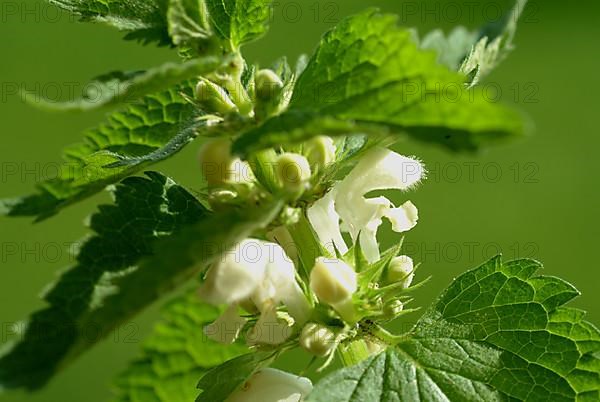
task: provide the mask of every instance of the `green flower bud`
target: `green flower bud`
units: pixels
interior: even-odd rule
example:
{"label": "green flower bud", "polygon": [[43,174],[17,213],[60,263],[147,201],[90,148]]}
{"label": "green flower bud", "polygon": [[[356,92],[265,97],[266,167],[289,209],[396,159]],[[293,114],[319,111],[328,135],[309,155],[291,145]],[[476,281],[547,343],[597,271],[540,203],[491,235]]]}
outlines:
{"label": "green flower bud", "polygon": [[343,303],[349,300],[357,289],[357,275],[354,269],[341,260],[335,259],[329,259],[319,256],[310,274],[310,287],[319,299],[321,301],[333,306]]}
{"label": "green flower bud", "polygon": [[218,113],[224,115],[234,112],[237,108],[225,90],[221,87],[210,81],[205,79],[201,79],[196,86],[196,98],[201,105],[209,112]]}
{"label": "green flower bud", "polygon": [[280,95],[284,85],[280,78],[276,73],[271,70],[267,69],[263,69],[258,71],[255,76],[255,80],[256,94],[257,98],[263,101],[267,101],[277,99]]}
{"label": "green flower bud", "polygon": [[404,255],[393,258],[390,263],[388,271],[388,281],[392,283],[396,283],[400,282],[402,288],[408,288],[411,284],[413,280],[414,276],[414,267],[413,260],[407,256]]}
{"label": "green flower bud", "polygon": [[276,170],[276,176],[281,187],[291,192],[295,192],[302,191],[305,187],[312,174],[308,160],[302,155],[291,153],[284,153],[279,155],[276,161],[275,172]]}
{"label": "green flower bud", "polygon": [[313,355],[320,357],[324,357],[330,354],[335,349],[335,333],[327,327],[316,323],[308,323],[303,329],[300,336],[300,346]]}
{"label": "green flower bud", "polygon": [[397,317],[404,308],[404,307],[403,303],[399,300],[396,299],[391,301],[384,306],[383,310],[384,318],[391,320]]}
{"label": "green flower bud", "polygon": [[248,183],[252,183],[255,179],[254,175],[251,168],[248,163],[242,161],[238,158],[233,158],[230,151],[231,144],[229,139],[223,138],[218,138],[207,141],[200,150],[199,155],[199,160],[203,174],[209,186],[218,186],[227,183],[233,184]]}
{"label": "green flower bud", "polygon": [[320,168],[326,167],[336,160],[336,147],[332,138],[327,136],[317,136],[306,143],[305,148],[305,154],[311,165]]}

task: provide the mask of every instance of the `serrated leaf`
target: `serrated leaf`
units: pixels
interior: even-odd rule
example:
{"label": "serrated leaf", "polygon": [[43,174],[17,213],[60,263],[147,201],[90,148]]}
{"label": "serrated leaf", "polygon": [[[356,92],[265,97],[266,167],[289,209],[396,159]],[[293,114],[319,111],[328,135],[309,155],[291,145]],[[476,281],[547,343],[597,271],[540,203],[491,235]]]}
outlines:
{"label": "serrated leaf", "polygon": [[108,122],[85,132],[85,142],[67,148],[64,153],[65,162],[62,167],[59,177],[39,183],[37,194],[16,199],[0,200],[0,212],[10,216],[36,216],[40,220],[53,215],[63,208],[97,193],[107,186],[139,171],[150,164],[172,156],[197,135],[196,108],[183,97],[193,95],[193,85],[189,83],[171,89],[165,92],[144,97],[141,103],[131,105],[123,110],[109,115]]}
{"label": "serrated leaf", "polygon": [[273,354],[264,352],[257,352],[240,356],[212,369],[204,375],[198,383],[197,388],[202,390],[200,395],[197,397],[196,402],[223,402],[255,372],[260,368],[269,364],[272,360]]}
{"label": "serrated leaf", "polygon": [[[85,241],[77,258],[77,264],[64,272],[44,297],[49,306],[32,315],[25,327],[25,332],[0,356],[0,388],[24,388],[35,389],[45,384],[57,371],[128,319],[172,289],[194,276],[234,245],[271,221],[280,211],[282,203],[276,202],[242,210],[232,210],[225,213],[210,214],[195,197],[169,179],[157,173],[147,173],[148,178],[132,177],[125,180],[114,189],[115,204],[100,206],[99,212],[91,217],[90,226],[97,234]],[[90,329],[95,330],[96,337],[88,336]]]}
{"label": "serrated leaf", "polygon": [[48,0],[49,3],[55,5],[80,17],[82,21],[88,21],[105,23],[122,31],[128,32],[125,38],[139,41],[145,44],[155,42],[159,45],[170,45],[171,42],[168,35],[166,17],[167,8],[165,0],[130,0],[126,1],[104,0]]}
{"label": "serrated leaf", "polygon": [[511,12],[506,15],[499,23],[491,24],[484,28],[477,43],[472,46],[470,52],[460,66],[460,71],[469,77],[469,85],[473,86],[477,84],[487,75],[501,63],[514,48],[513,40],[517,29],[517,23],[527,3],[527,0],[517,0],[515,5]]}
{"label": "serrated leaf", "polygon": [[190,79],[213,72],[221,65],[222,61],[216,57],[210,57],[197,58],[181,63],[174,63],[170,62],[143,72],[139,72],[134,74],[117,72],[106,75],[86,85],[87,91],[81,98],[64,102],[58,102],[41,98],[37,94],[30,92],[25,92],[24,97],[31,104],[44,109],[59,111],[87,111],[123,103],[132,103],[149,94],[162,92]]}
{"label": "serrated leaf", "polygon": [[541,266],[537,261],[521,260],[503,263],[498,256],[483,265],[458,277],[418,322],[412,332],[395,346],[352,367],[343,369],[329,376],[316,386],[308,401],[317,402],[459,401],[502,401],[515,400],[538,401],[591,401],[600,399],[600,331],[584,319],[584,312],[561,306],[579,294],[571,285],[557,278],[533,275]]}
{"label": "serrated leaf", "polygon": [[[378,126],[395,134],[407,134],[418,140],[436,142],[454,150],[475,149],[484,144],[519,135],[524,131],[521,116],[512,110],[487,100],[479,90],[468,91],[464,88],[465,77],[436,62],[436,54],[419,49],[410,30],[399,28],[396,24],[397,16],[379,14],[372,10],[346,19],[324,36],[316,52],[297,81],[288,111],[243,134],[234,145],[234,150],[241,154],[263,147],[304,140],[312,136],[326,134],[335,135],[343,124],[355,125],[354,132],[360,133],[363,127]],[[330,122],[333,132],[314,130],[324,118]],[[331,124],[333,119],[344,123]],[[287,132],[294,134],[285,140]]]}
{"label": "serrated leaf", "polygon": [[239,48],[243,44],[250,42],[262,36],[268,29],[267,24],[271,15],[271,6],[272,0],[206,0],[206,4],[210,14],[211,22],[216,33],[224,40],[229,43],[229,47],[234,50]]}
{"label": "serrated leaf", "polygon": [[220,344],[207,338],[202,329],[219,317],[221,310],[201,302],[196,292],[192,291],[168,303],[163,309],[161,321],[142,347],[142,356],[134,361],[117,379],[117,401],[122,402],[141,402],[152,401],[175,402],[189,402],[194,400],[197,394],[195,387],[200,376],[208,370],[238,356],[247,351],[247,347],[240,344],[226,345]]}

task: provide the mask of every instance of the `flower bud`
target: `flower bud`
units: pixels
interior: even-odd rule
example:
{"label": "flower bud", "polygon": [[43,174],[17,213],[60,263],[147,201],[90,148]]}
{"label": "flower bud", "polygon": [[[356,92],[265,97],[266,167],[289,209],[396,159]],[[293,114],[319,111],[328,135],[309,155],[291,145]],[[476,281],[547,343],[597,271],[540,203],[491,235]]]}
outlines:
{"label": "flower bud", "polygon": [[300,344],[305,350],[314,355],[320,357],[324,357],[330,354],[335,347],[335,333],[327,327],[316,323],[308,323],[303,329],[300,336]]}
{"label": "flower bud", "polygon": [[317,136],[306,143],[305,148],[305,153],[310,164],[319,168],[324,168],[336,160],[336,147],[332,138],[327,136]]}
{"label": "flower bud", "polygon": [[396,299],[391,301],[384,306],[383,310],[384,318],[391,320],[394,319],[403,311],[404,307],[403,303],[399,300]]}
{"label": "flower bud", "polygon": [[224,115],[232,112],[236,110],[236,106],[231,99],[225,90],[221,87],[212,82],[202,78],[197,84],[195,93],[197,101],[205,108],[207,112],[212,112]]}
{"label": "flower bud", "polygon": [[224,402],[301,402],[311,392],[313,387],[311,381],[307,378],[294,375],[276,369],[268,368],[264,368],[255,373],[242,385],[227,398]]}
{"label": "flower bud", "polygon": [[242,161],[238,158],[233,158],[231,154],[231,143],[229,139],[222,138],[208,140],[201,148],[199,152],[199,160],[203,174],[209,186],[218,186],[227,183],[251,183],[255,178],[251,168],[247,162]]}
{"label": "flower bud", "polygon": [[414,277],[414,267],[413,260],[409,256],[403,255],[393,258],[391,262],[388,269],[388,281],[392,283],[401,283],[401,288],[408,288],[411,284]]}
{"label": "flower bud", "polygon": [[256,95],[258,99],[265,101],[273,100],[278,98],[282,90],[284,85],[280,78],[276,73],[269,69],[264,69],[258,71],[255,76]]}
{"label": "flower bud", "polygon": [[310,274],[310,287],[316,295],[321,301],[334,306],[350,299],[353,294],[357,289],[357,275],[354,269],[341,260],[335,259],[327,259],[319,256]]}
{"label": "flower bud", "polygon": [[311,177],[311,170],[307,159],[302,155],[291,153],[284,153],[279,155],[276,161],[276,174],[278,181],[283,188],[291,192],[301,191],[305,187],[306,183]]}

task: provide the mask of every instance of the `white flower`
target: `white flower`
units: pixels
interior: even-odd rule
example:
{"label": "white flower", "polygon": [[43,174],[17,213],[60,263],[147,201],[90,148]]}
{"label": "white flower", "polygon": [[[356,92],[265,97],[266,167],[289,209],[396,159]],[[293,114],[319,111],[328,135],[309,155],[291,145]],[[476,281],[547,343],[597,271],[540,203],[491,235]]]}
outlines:
{"label": "white flower", "polygon": [[258,371],[237,390],[227,398],[225,402],[301,402],[311,392],[313,387],[311,381],[307,378],[294,375],[278,370],[270,368],[266,368]]}
{"label": "white flower", "polygon": [[[282,303],[286,305],[290,314],[298,324],[303,324],[308,318],[310,307],[306,298],[295,278],[295,269],[293,264],[279,245],[254,239],[246,239],[224,255],[224,259],[211,267],[206,275],[206,279],[199,291],[201,298],[213,304],[227,304],[231,306],[222,317],[206,328],[206,332],[211,334],[211,338],[229,343],[237,338],[242,322],[236,312],[238,304],[255,306],[261,314],[254,334],[260,332],[260,336],[255,337],[259,342],[270,336],[267,343],[280,343],[286,339],[279,336],[289,324],[282,324],[281,329],[265,331],[262,327],[271,327],[279,322],[276,315],[276,307]],[[232,335],[232,328],[239,328],[236,334]],[[278,336],[264,335],[276,331]]]}
{"label": "white flower", "polygon": [[358,241],[367,260],[372,263],[378,260],[380,256],[376,235],[384,217],[392,222],[392,229],[397,232],[403,232],[409,230],[416,225],[418,217],[417,209],[410,201],[397,208],[385,197],[365,198],[371,191],[393,189],[406,190],[418,183],[424,175],[424,169],[420,161],[400,155],[382,147],[374,147],[364,156],[352,171],[323,198],[310,207],[307,216],[318,235],[321,242],[325,244],[333,242],[341,253],[347,249],[340,232],[340,218],[354,242]]}

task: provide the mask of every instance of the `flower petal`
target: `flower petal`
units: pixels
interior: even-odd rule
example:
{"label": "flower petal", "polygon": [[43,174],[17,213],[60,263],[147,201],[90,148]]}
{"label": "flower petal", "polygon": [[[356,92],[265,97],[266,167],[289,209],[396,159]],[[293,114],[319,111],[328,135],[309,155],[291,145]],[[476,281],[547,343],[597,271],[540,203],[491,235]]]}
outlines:
{"label": "flower petal", "polygon": [[344,254],[349,250],[342,236],[340,228],[340,217],[336,211],[335,206],[335,199],[336,193],[334,188],[323,197],[314,203],[307,211],[307,216],[312,226],[317,234],[322,245],[334,254],[334,245],[340,253]]}
{"label": "flower petal", "polygon": [[240,332],[248,320],[239,315],[237,305],[231,305],[219,318],[212,323],[204,327],[204,332],[208,338],[220,343],[227,344],[233,343],[238,337]]}
{"label": "flower petal", "polygon": [[207,273],[205,282],[200,286],[199,293],[201,298],[212,304],[230,304],[239,302],[249,297],[264,279],[268,258],[261,241],[254,239],[246,239],[238,244],[223,256],[221,261],[212,266]]}
{"label": "flower petal", "polygon": [[418,211],[415,205],[410,201],[408,201],[399,207],[390,209],[385,212],[384,216],[388,218],[392,224],[392,230],[398,233],[405,232],[413,228],[417,224],[418,218]]}

